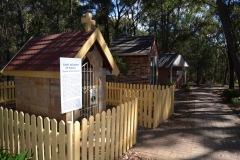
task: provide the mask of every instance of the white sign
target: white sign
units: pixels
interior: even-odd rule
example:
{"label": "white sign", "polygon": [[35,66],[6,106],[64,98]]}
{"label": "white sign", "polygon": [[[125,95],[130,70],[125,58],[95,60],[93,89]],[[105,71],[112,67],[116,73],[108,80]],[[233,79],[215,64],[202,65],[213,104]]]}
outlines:
{"label": "white sign", "polygon": [[61,93],[61,111],[62,115],[64,113],[70,112],[74,110],[81,109],[82,107],[82,74],[81,59],[79,58],[66,58],[60,57],[60,73]]}
{"label": "white sign", "polygon": [[97,91],[97,86],[93,86],[92,90],[91,88],[90,91],[90,105],[97,105],[98,101],[98,91],[97,93],[98,89]]}

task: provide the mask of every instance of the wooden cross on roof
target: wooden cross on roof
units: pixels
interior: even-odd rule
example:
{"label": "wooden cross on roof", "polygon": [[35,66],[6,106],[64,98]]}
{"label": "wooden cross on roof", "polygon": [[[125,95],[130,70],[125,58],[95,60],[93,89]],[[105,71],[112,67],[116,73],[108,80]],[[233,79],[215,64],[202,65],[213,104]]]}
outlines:
{"label": "wooden cross on roof", "polygon": [[91,30],[91,26],[94,26],[96,24],[95,20],[92,20],[92,14],[90,13],[86,13],[86,17],[82,17],[81,19],[81,23],[85,24],[85,28],[86,32],[89,32]]}

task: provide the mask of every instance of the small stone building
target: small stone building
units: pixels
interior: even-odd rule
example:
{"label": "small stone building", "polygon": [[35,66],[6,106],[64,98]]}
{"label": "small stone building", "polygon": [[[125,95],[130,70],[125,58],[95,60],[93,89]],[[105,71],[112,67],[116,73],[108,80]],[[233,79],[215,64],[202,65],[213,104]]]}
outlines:
{"label": "small stone building", "polygon": [[181,54],[177,53],[166,53],[164,54],[160,54],[159,60],[158,63],[158,78],[159,84],[163,85],[167,85],[171,83],[174,83],[178,89],[179,87],[180,89],[181,84],[186,83],[186,73],[187,73],[186,69],[189,67],[187,63]]}
{"label": "small stone building", "polygon": [[[60,78],[60,57],[77,58],[82,58],[82,65],[90,64],[88,65],[90,66],[82,70],[83,74],[82,81],[83,79],[83,92],[87,95],[83,100],[83,107],[90,107],[84,105],[89,104],[88,101],[89,93],[92,86],[96,87],[98,93],[98,104],[95,104],[97,108],[97,112],[100,112],[106,108],[106,70],[111,71],[114,75],[118,75],[119,71],[117,66],[115,63],[111,53],[101,33],[98,28],[94,29],[90,29],[93,22],[91,19],[91,14],[87,14],[86,18],[81,20],[86,23],[86,31],[62,33],[33,38],[28,41],[16,54],[8,64],[1,70],[2,74],[10,76],[14,76],[16,97],[16,109],[32,114],[39,115],[46,117],[55,118],[58,120],[70,120],[70,113],[61,114]],[[75,119],[76,119],[83,114],[81,110],[74,111]]]}
{"label": "small stone building", "polygon": [[115,54],[115,59],[117,59],[121,62],[118,66],[121,72],[117,77],[108,73],[107,80],[107,81],[112,82],[128,83],[139,84],[139,83],[144,84],[156,84],[158,80],[156,79],[158,78],[157,73],[157,60],[158,56],[156,44],[154,36],[124,36],[114,40],[113,41],[110,46],[110,49],[114,56]]}

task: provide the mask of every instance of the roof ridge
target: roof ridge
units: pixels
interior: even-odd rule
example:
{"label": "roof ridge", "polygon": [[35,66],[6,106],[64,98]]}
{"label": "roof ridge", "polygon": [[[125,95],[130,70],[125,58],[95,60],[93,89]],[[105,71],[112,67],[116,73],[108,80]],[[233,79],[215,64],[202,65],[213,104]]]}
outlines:
{"label": "roof ridge", "polygon": [[[88,35],[93,33],[94,31],[94,29],[90,30],[92,31],[86,32],[84,30],[80,31],[64,32],[62,33],[56,33],[44,35],[39,36],[35,37],[32,38],[32,41],[37,40],[42,38],[43,39],[47,37],[54,37],[52,38],[50,39],[56,39],[55,36],[66,35],[72,35],[70,36],[64,36],[61,38],[65,37],[63,38],[70,37],[75,37],[71,34],[75,33],[76,34],[83,34]],[[79,35],[74,35],[77,36]]]}
{"label": "roof ridge", "polygon": [[180,54],[176,52],[171,52],[173,53],[166,53],[160,54],[158,66],[161,67],[167,67],[167,68],[172,66],[174,62]]}

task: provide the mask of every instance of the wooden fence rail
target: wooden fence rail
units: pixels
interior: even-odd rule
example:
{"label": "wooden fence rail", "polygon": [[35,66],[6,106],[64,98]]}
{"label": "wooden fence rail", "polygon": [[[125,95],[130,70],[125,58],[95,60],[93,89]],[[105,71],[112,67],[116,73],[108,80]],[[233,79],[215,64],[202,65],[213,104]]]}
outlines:
{"label": "wooden fence rail", "polygon": [[89,159],[87,160],[97,159],[95,160],[114,159],[122,155],[136,143],[137,123],[137,99],[135,99],[110,110],[96,115],[94,119],[93,115],[88,119],[83,119],[80,124],[77,120],[73,125],[70,121],[66,124],[62,121],[58,123],[55,119],[50,120],[49,118],[42,119],[42,117],[37,117],[34,115],[24,114],[23,112],[19,112],[6,109],[0,108],[0,147],[8,149],[10,153],[18,153],[28,149],[28,156],[33,155],[33,159],[36,160],[52,159],[56,160],[58,159],[63,160],[67,159],[84,160]]}
{"label": "wooden fence rail", "polygon": [[148,128],[155,128],[161,123],[172,115],[174,111],[174,88],[173,86],[167,87],[169,86],[151,85],[144,85],[140,84],[140,85],[135,84],[135,85],[131,84],[111,83],[107,83],[107,92],[106,94],[107,104],[110,105],[116,106],[134,98],[138,98],[138,125],[141,126]]}
{"label": "wooden fence rail", "polygon": [[0,82],[0,103],[2,103],[6,104],[10,102],[14,102],[15,100],[15,88],[14,81],[3,81],[5,82]]}

